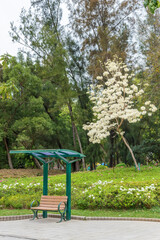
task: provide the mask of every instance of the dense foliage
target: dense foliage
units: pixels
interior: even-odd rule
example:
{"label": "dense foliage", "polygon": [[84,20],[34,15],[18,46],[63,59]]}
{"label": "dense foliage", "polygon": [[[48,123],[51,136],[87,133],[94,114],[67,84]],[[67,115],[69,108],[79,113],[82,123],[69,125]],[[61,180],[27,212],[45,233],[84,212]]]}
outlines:
{"label": "dense foliage", "polygon": [[[146,163],[152,161],[159,162],[160,125],[159,112],[159,48],[160,44],[159,35],[160,29],[158,9],[154,16],[146,13],[142,2],[137,0],[121,1],[112,0],[92,1],[86,0],[82,1],[70,0],[64,5],[66,1],[54,0],[44,0],[38,1],[32,0],[29,11],[22,9],[19,26],[11,25],[11,36],[13,41],[20,43],[23,47],[16,57],[5,55],[1,57],[0,64],[0,154],[0,168],[10,168],[41,167],[37,161],[26,156],[10,156],[9,149],[23,149],[54,148],[72,149],[83,153],[88,157],[79,164],[73,165],[73,171],[90,166],[91,171],[95,166],[96,162],[104,162],[111,167],[122,162],[128,165],[133,165],[129,151],[121,142],[119,137],[114,131],[110,131],[110,136],[106,136],[97,143],[91,143],[83,126],[94,119],[94,104],[89,98],[88,90],[92,94],[91,84],[98,85],[97,76],[102,76],[104,69],[104,63],[113,59],[116,54],[127,67],[128,74],[134,73],[135,77],[128,80],[128,87],[135,86],[144,90],[143,99],[140,95],[138,99],[133,101],[133,109],[140,109],[147,101],[151,101],[158,109],[151,117],[143,116],[140,122],[129,125],[127,119],[124,120],[122,128],[123,135],[136,156],[137,162]],[[69,23],[66,27],[63,20],[63,11],[68,7]],[[139,14],[144,12],[147,14]]]}
{"label": "dense foliage", "polygon": [[149,8],[150,12],[153,13],[154,13],[156,9],[160,7],[160,2],[157,0],[145,0],[144,2],[144,6]]}

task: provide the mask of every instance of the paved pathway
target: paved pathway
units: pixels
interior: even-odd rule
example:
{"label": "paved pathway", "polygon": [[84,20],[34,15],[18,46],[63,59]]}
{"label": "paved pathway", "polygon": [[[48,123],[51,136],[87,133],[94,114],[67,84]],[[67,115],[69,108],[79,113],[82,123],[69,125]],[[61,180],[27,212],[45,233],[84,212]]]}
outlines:
{"label": "paved pathway", "polygon": [[47,219],[30,220],[4,221],[0,221],[0,240],[59,240],[57,239],[64,240],[160,240],[160,222],[151,222],[129,221],[93,221],[85,221],[73,220],[65,222],[60,223],[56,223],[58,219],[49,218]]}

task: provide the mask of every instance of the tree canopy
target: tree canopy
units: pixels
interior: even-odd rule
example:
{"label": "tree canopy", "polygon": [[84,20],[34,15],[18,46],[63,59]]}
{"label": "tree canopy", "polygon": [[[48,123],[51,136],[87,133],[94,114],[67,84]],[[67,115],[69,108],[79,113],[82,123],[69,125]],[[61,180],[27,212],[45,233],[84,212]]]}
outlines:
{"label": "tree canopy", "polygon": [[149,11],[153,14],[154,13],[156,9],[160,7],[160,1],[158,0],[145,0],[144,2],[144,6],[149,8]]}

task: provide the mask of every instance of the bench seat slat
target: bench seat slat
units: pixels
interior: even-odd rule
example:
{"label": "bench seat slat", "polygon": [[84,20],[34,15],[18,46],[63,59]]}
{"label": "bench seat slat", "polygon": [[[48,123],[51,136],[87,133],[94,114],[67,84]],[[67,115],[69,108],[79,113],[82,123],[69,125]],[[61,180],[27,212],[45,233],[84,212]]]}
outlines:
{"label": "bench seat slat", "polygon": [[67,200],[67,196],[42,196],[41,199],[62,199]]}
{"label": "bench seat slat", "polygon": [[[59,204],[60,203],[56,204],[52,204],[48,203],[49,204],[42,204],[42,202],[39,206],[47,207],[50,206],[58,206]],[[59,205],[65,207],[65,204],[63,203]]]}
{"label": "bench seat slat", "polygon": [[37,210],[41,210],[52,211],[56,211],[57,210],[58,212],[58,207],[44,207],[46,208],[42,207],[33,207],[30,209]]}
{"label": "bench seat slat", "polygon": [[[56,204],[52,204],[48,203],[49,204],[40,204],[39,206],[47,207],[48,206],[58,206],[59,204],[60,203]],[[65,207],[65,204],[60,204],[61,207]],[[35,207],[37,207],[36,205]]]}
{"label": "bench seat slat", "polygon": [[[50,209],[54,210],[52,209],[58,210],[58,206],[39,206],[37,207],[33,207],[30,209],[39,210],[37,209],[41,210],[40,209],[46,210]],[[64,210],[64,207],[60,207],[60,210]]]}
{"label": "bench seat slat", "polygon": [[62,202],[66,202],[64,203],[68,202],[63,200],[59,199],[61,200],[52,200],[54,201],[46,200],[47,201],[41,200],[41,203],[45,203],[43,204],[50,203],[55,203],[56,204]]}
{"label": "bench seat slat", "polygon": [[53,199],[47,198],[49,199],[45,198],[41,198],[42,201],[59,201],[59,200],[63,201],[67,201],[67,198],[51,198]]}
{"label": "bench seat slat", "polygon": [[58,206],[60,203],[61,206],[65,206],[65,205],[62,201],[61,205],[60,202],[54,203],[46,202],[48,203],[40,203],[39,207],[40,206],[49,206],[47,205],[54,206]]}
{"label": "bench seat slat", "polygon": [[[58,205],[40,205],[37,207],[50,208],[58,208]],[[60,204],[60,209],[64,209],[65,207],[65,205],[63,205],[61,206]]]}

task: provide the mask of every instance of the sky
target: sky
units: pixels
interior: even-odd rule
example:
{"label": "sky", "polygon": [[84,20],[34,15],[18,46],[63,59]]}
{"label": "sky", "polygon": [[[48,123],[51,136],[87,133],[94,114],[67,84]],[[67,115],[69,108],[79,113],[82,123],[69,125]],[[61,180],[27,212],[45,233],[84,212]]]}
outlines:
{"label": "sky", "polygon": [[[17,43],[13,43],[12,40],[12,39],[9,34],[10,28],[10,22],[14,22],[17,27],[19,24],[19,18],[21,11],[22,8],[24,7],[26,10],[29,9],[30,5],[30,0],[0,0],[0,56],[7,53],[11,55],[16,56],[18,51],[18,47],[20,50],[21,46],[21,45]],[[63,22],[67,22],[68,17],[67,16],[67,10],[65,9],[63,18]],[[63,8],[64,10],[64,5]]]}
{"label": "sky", "polygon": [[18,48],[20,48],[20,45],[16,43],[13,43],[11,38],[9,34],[10,28],[10,22],[14,21],[16,24],[17,25],[18,25],[20,13],[22,8],[28,9],[30,6],[30,0],[0,0],[1,4],[0,5],[0,55],[4,55],[2,54],[8,53],[14,56],[17,54]]}

